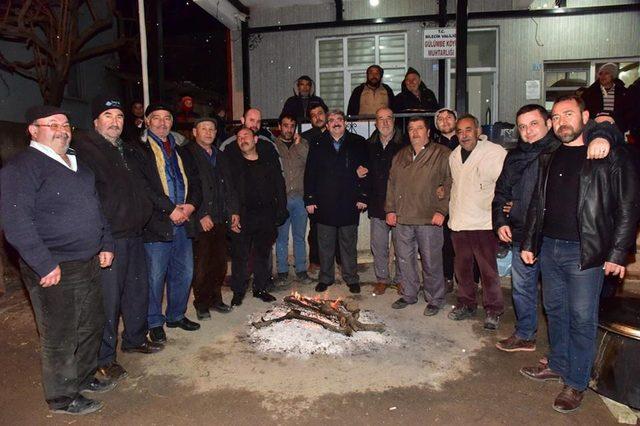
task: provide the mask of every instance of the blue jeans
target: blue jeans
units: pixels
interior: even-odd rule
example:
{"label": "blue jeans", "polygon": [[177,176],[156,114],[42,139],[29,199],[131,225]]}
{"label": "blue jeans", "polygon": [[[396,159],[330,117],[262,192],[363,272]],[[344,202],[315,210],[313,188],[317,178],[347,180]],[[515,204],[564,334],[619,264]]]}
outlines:
{"label": "blue jeans", "polygon": [[[161,327],[166,321],[171,322],[179,321],[184,318],[187,306],[193,272],[193,260],[192,241],[188,237],[184,226],[174,226],[173,241],[145,243],[145,249],[149,282],[148,328]],[[165,315],[162,314],[162,302],[165,280],[167,284],[167,305]]]}
{"label": "blue jeans", "polygon": [[520,256],[520,243],[514,243],[512,250],[512,295],[517,322],[515,335],[520,339],[531,340],[535,339],[537,326],[538,279],[540,271],[540,261],[530,265],[525,265]]}
{"label": "blue jeans", "polygon": [[291,228],[293,243],[296,273],[306,272],[307,268],[306,263],[306,243],[305,239],[307,220],[307,212],[302,197],[297,196],[288,198],[287,203],[287,209],[289,213],[289,217],[278,229],[278,234],[276,242],[276,247],[277,269],[278,273],[288,273],[288,252],[289,230]]}
{"label": "blue jeans", "polygon": [[599,300],[604,274],[601,266],[584,270],[580,269],[580,243],[544,237],[540,257],[544,308],[547,314],[550,346],[549,367],[562,376],[564,383],[579,391],[585,390],[588,384],[595,356],[596,349],[595,345],[597,333]]}

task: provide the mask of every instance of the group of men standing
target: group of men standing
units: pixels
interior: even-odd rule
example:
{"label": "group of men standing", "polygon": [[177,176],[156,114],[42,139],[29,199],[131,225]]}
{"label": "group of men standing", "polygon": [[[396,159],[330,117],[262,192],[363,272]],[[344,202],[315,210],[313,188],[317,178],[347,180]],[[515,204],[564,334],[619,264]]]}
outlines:
{"label": "group of men standing", "polygon": [[[116,360],[119,317],[124,318],[121,351],[151,354],[160,351],[167,340],[164,327],[195,331],[201,326],[185,317],[191,286],[198,320],[210,319],[210,310],[226,313],[243,302],[253,272],[253,297],[272,303],[272,246],[276,244],[277,283],[289,280],[288,239],[293,236],[295,279],[306,284],[313,282],[307,273],[306,230],[310,218],[309,260],[321,267],[315,290],[322,293],[336,282],[335,261],[351,294],[361,292],[357,266],[357,240],[360,215],[368,211],[376,283],[374,291],[381,295],[390,284],[398,284],[400,296],[391,306],[398,310],[418,302],[421,292],[426,302],[424,316],[438,315],[457,277],[457,304],[447,315],[456,322],[476,315],[478,286],[473,264],[479,271],[486,330],[496,330],[505,308],[496,263],[498,239],[513,244],[513,294],[517,323],[514,334],[496,345],[503,351],[535,350],[538,273],[542,273],[544,305],[549,318],[550,350],[547,363],[521,369],[521,374],[536,380],[562,380],[565,386],[553,405],[561,413],[579,407],[594,357],[598,299],[604,273],[623,276],[626,257],[633,250],[640,206],[638,177],[613,125],[592,123],[581,99],[574,96],[557,99],[550,116],[542,106],[526,105],[516,115],[520,142],[510,153],[486,139],[475,116],[441,108],[434,116],[435,134],[424,116],[409,118],[404,136],[388,103],[375,109],[376,132],[367,140],[347,130],[344,112],[329,109],[300,81],[308,96],[280,115],[278,138],[262,127],[260,110],[247,109],[237,134],[216,147],[217,120],[204,117],[193,122],[193,141],[187,144],[172,130],[173,111],[162,103],[150,104],[145,111],[145,129],[139,141],[123,141],[124,112],[119,98],[99,95],[92,103],[93,130],[73,138],[67,113],[57,107],[39,106],[26,111],[31,147],[8,163],[0,174],[0,207],[7,239],[21,255],[21,272],[32,299],[42,343],[43,383],[47,402],[54,413],[83,414],[101,409],[102,403],[84,395],[109,391],[128,373]],[[382,69],[372,67],[354,105],[367,106],[384,94],[367,85],[382,79]],[[229,306],[223,302],[221,288],[227,269],[226,253],[230,242],[233,297]],[[299,135],[296,129],[301,117],[309,117],[313,128]],[[408,88],[420,87],[419,75],[410,70],[405,81]]]}

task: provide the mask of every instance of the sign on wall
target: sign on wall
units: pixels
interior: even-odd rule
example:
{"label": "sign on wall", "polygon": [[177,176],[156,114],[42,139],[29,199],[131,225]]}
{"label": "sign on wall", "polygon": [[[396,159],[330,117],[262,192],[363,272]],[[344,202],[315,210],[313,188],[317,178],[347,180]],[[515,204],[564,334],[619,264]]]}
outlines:
{"label": "sign on wall", "polygon": [[424,55],[425,59],[436,59],[455,58],[456,54],[456,32],[455,28],[432,28],[430,29],[425,29],[423,42],[424,48]]}

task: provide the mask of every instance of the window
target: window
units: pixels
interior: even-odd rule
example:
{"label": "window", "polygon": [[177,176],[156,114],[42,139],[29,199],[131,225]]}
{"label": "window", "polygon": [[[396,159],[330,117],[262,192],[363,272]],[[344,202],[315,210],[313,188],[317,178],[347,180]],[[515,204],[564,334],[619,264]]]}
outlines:
{"label": "window", "polygon": [[[498,28],[468,28],[467,58],[467,77],[468,109],[469,113],[477,117],[481,124],[492,124],[498,116]],[[447,90],[447,96],[446,105],[453,105],[455,101],[455,61],[448,59],[446,65],[449,70],[449,90]]]}
{"label": "window", "polygon": [[549,61],[544,63],[545,108],[551,110],[555,99],[562,95],[572,94],[581,89],[589,86],[597,79],[597,70],[604,64],[608,62],[612,62],[618,65],[620,71],[618,78],[624,82],[627,87],[637,79],[639,75],[639,58],[633,58],[631,59],[607,59],[572,61]]}
{"label": "window", "polygon": [[316,62],[317,66],[316,77],[318,94],[330,108],[338,108],[346,111],[349,98],[353,89],[366,80],[366,68],[373,64],[379,64],[384,70],[383,82],[391,87],[394,93],[398,93],[407,68],[406,62],[407,54],[406,34],[401,33],[318,39],[316,43]]}

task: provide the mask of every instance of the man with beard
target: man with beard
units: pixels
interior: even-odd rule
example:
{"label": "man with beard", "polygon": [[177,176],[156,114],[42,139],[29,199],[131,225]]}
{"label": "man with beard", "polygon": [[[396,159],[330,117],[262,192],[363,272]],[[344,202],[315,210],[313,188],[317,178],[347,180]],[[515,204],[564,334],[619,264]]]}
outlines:
{"label": "man with beard", "polygon": [[326,131],[326,115],[329,109],[323,104],[315,102],[310,102],[308,109],[308,114],[312,127],[301,134],[302,137],[308,141],[312,145],[316,144],[318,139]]}
{"label": "man with beard", "polygon": [[144,192],[137,175],[141,158],[138,150],[120,138],[123,128],[124,114],[121,100],[114,96],[100,95],[92,100],[92,110],[94,129],[86,133],[84,137],[74,138],[73,145],[79,159],[87,164],[95,174],[96,186],[103,211],[109,223],[115,243],[114,260],[110,268],[101,270],[100,278],[106,320],[98,360],[98,370],[105,378],[118,380],[127,376],[127,372],[116,360],[119,320],[122,315],[124,325],[121,348],[122,352],[134,352],[149,354],[160,351],[163,347],[147,340],[148,280],[142,231],[152,213],[152,203]]}
{"label": "man with beard", "polygon": [[253,257],[253,296],[265,302],[271,302],[277,300],[267,290],[270,274],[269,255],[277,233],[277,227],[287,219],[286,197],[284,180],[278,161],[264,151],[271,148],[267,145],[259,146],[257,137],[251,129],[244,127],[237,132],[237,143],[228,147],[224,154],[229,161],[229,174],[234,179],[233,184],[238,195],[240,221],[231,226],[232,280],[233,297],[230,305],[237,306],[242,304],[248,285],[248,265],[250,252]]}
{"label": "man with beard", "polygon": [[[196,234],[195,224],[192,215],[200,205],[202,197],[199,175],[190,155],[181,147],[176,144],[176,139],[171,131],[173,124],[173,117],[169,107],[160,103],[153,103],[148,106],[145,112],[148,131],[146,140],[141,142],[144,161],[141,171],[146,194],[151,198],[153,205],[153,213],[144,230],[145,249],[149,282],[149,301],[148,318],[149,334],[152,341],[158,343],[166,342],[166,335],[163,327],[165,323],[170,328],[180,328],[186,331],[194,331],[200,328],[199,324],[185,317],[193,272],[193,256],[192,239]],[[162,301],[166,285],[167,303],[164,316],[162,310]]]}
{"label": "man with beard", "polygon": [[[525,265],[520,258],[520,251],[524,230],[526,215],[538,175],[539,156],[557,148],[561,142],[556,139],[551,129],[551,121],[546,110],[541,105],[529,104],[519,109],[516,115],[516,121],[520,139],[517,146],[507,154],[501,174],[497,181],[492,207],[493,227],[501,241],[512,244],[512,294],[517,321],[515,331],[509,338],[501,340],[496,344],[497,348],[505,352],[528,351],[535,351],[536,345],[538,286],[539,264]],[[587,158],[604,158],[608,153],[610,145],[614,145],[616,131],[611,125],[590,126],[589,135],[585,142],[591,141]],[[594,139],[603,135],[606,139]],[[508,203],[510,208],[504,209]]]}
{"label": "man with beard", "polygon": [[[401,150],[393,160],[389,176],[385,208],[387,224],[396,228],[394,240],[401,273],[403,278],[402,297],[392,304],[392,308],[401,309],[416,303],[421,285],[416,263],[417,257],[416,246],[419,252],[422,266],[424,296],[427,302],[424,312],[425,317],[436,315],[445,303],[445,288],[442,270],[442,249],[443,239],[442,226],[448,210],[448,195],[451,189],[451,177],[448,160],[451,151],[444,146],[429,142],[429,127],[426,117],[411,117],[408,122],[408,132],[411,145]],[[438,188],[444,189],[441,194]]]}
{"label": "man with beard", "polygon": [[394,126],[394,116],[391,109],[385,107],[376,111],[376,130],[367,141],[369,168],[359,167],[358,172],[360,177],[368,176],[370,185],[369,192],[368,214],[370,221],[370,246],[374,261],[374,271],[376,278],[376,283],[374,287],[374,293],[379,295],[385,293],[387,286],[392,283],[398,285],[402,283],[398,258],[396,254],[395,275],[391,281],[389,266],[390,240],[395,238],[395,228],[390,226],[386,223],[385,202],[387,194],[387,184],[393,158],[404,146],[402,132]]}
{"label": "man with beard", "polygon": [[[455,133],[457,115],[455,111],[447,108],[442,108],[435,113],[434,120],[436,131],[433,137],[434,142],[445,146],[453,151],[458,145],[458,139]],[[451,230],[449,227],[449,215],[446,215],[443,227],[443,237],[444,239],[442,251],[443,261],[443,270],[445,281],[445,288],[447,293],[453,292],[454,286],[454,261],[455,255],[451,238]],[[479,273],[474,263],[474,281],[477,282],[479,278]]]}
{"label": "man with beard", "polygon": [[367,206],[367,177],[359,178],[357,172],[359,166],[367,166],[367,153],[364,139],[360,136],[346,131],[344,113],[339,110],[333,110],[328,115],[328,130],[322,136],[316,146],[312,146],[307,159],[304,180],[305,205],[308,213],[316,216],[318,235],[320,266],[319,282],[315,288],[317,292],[322,292],[335,282],[335,271],[334,256],[337,240],[340,248],[342,277],[352,293],[360,293],[360,286],[357,271],[357,238],[359,215]]}
{"label": "man with beard", "polygon": [[492,229],[491,212],[491,202],[494,195],[495,183],[501,171],[506,152],[502,147],[489,141],[485,135],[481,135],[481,130],[477,118],[469,114],[459,118],[456,124],[456,132],[460,145],[450,154],[449,161],[453,182],[451,192],[449,212],[450,216],[449,225],[452,231],[452,240],[455,252],[454,268],[458,283],[458,303],[448,316],[452,320],[464,320],[474,316],[477,309],[477,297],[478,287],[473,278],[473,259],[477,262],[481,277],[483,305],[485,312],[484,328],[488,330],[497,330],[499,319],[504,310],[504,303],[498,274],[496,257],[498,245],[497,239]]}
{"label": "man with beard", "polygon": [[37,106],[27,109],[26,116],[31,142],[28,149],[12,158],[0,171],[0,211],[6,238],[16,249],[20,257],[21,276],[29,293],[37,324],[41,343],[42,377],[45,398],[52,412],[77,415],[91,413],[104,407],[102,402],[86,398],[80,393],[108,391],[116,385],[113,381],[101,382],[94,378],[104,323],[104,316],[99,278],[100,269],[109,267],[113,259],[113,243],[107,222],[103,216],[92,170],[76,159],[75,152],[69,149],[71,129],[66,112],[55,106]]}
{"label": "man with beard", "polygon": [[392,89],[387,85],[382,82],[384,71],[379,65],[370,65],[366,71],[366,82],[356,87],[353,91],[349,100],[347,112],[348,115],[374,115],[379,108],[385,107],[389,107],[393,104],[394,96]]}
{"label": "man with beard", "polygon": [[[261,111],[256,108],[249,108],[243,115],[240,120],[243,126],[252,130],[259,140],[258,143],[267,142],[271,145],[274,151],[277,151],[274,144],[275,136],[267,129],[262,127],[261,116]],[[236,143],[237,136],[233,135],[222,142],[219,149],[223,151],[231,144]]]}
{"label": "man with beard", "polygon": [[624,147],[613,147],[608,157],[602,160],[588,160],[584,132],[589,116],[581,99],[574,95],[558,97],[553,106],[551,120],[555,134],[563,142],[555,150],[541,155],[536,187],[528,212],[521,254],[524,263],[531,265],[539,258],[542,277],[543,302],[548,319],[550,347],[548,366],[523,367],[520,372],[527,377],[538,381],[561,380],[564,386],[553,404],[554,410],[564,413],[573,411],[579,408],[589,381],[596,350],[595,344],[598,322],[598,302],[604,275],[624,277],[628,254],[635,252],[637,223],[640,214],[639,177]]}
{"label": "man with beard", "polygon": [[314,82],[309,76],[303,75],[298,78],[296,82],[297,90],[297,94],[294,88],[294,95],[287,99],[282,109],[281,116],[287,114],[294,116],[298,123],[308,119],[308,108],[310,105],[315,103],[321,105],[326,109],[326,106],[323,100],[314,94]]}
{"label": "man with beard", "polygon": [[309,143],[296,132],[296,121],[294,116],[290,114],[281,114],[279,121],[280,136],[276,140],[276,144],[283,166],[283,171],[286,187],[288,218],[278,229],[278,237],[276,243],[276,252],[278,279],[280,283],[288,282],[289,268],[288,260],[289,246],[289,232],[290,228],[293,241],[296,279],[300,282],[306,284],[312,283],[307,272],[305,235],[306,231],[307,215],[303,199],[304,191],[304,173],[309,150]]}

